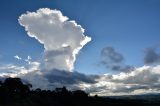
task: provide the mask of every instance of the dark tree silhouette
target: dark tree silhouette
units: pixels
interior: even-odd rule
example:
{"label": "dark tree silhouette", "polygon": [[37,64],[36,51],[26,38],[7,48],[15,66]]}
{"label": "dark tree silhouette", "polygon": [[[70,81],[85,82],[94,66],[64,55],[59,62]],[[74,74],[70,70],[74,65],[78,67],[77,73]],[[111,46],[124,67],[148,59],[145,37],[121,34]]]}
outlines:
{"label": "dark tree silhouette", "polygon": [[8,78],[3,82],[5,83],[2,83],[1,87],[3,88],[12,95],[13,94],[17,93],[24,94],[28,93],[30,90],[31,85],[29,84],[23,84],[20,78]]}
{"label": "dark tree silhouette", "polygon": [[39,88],[38,88],[34,90],[30,90],[30,89],[32,86],[32,85],[27,83],[23,83],[20,78],[8,78],[3,81],[0,81],[0,106],[129,106],[160,106],[160,100],[158,99],[155,101],[147,101],[136,99],[137,100],[129,99],[122,99],[108,98],[104,98],[100,97],[97,95],[93,96],[93,97],[81,90],[71,91],[67,90],[66,87],[58,88],[52,91],[48,90],[42,90]]}

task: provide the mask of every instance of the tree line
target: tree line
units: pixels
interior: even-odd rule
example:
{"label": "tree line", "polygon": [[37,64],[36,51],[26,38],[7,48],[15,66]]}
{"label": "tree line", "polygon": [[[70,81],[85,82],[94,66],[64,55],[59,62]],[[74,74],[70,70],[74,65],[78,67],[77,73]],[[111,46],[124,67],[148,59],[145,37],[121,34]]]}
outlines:
{"label": "tree line", "polygon": [[159,106],[159,102],[157,105],[155,102],[155,104],[140,100],[133,100],[127,99],[128,100],[119,99],[107,98],[96,96],[98,95],[93,96],[89,96],[89,94],[81,90],[70,91],[65,88],[67,87],[57,88],[54,90],[42,90],[39,88],[34,90],[32,89],[32,85],[28,83],[23,83],[20,78],[7,78],[3,81],[0,81],[0,106],[129,106],[127,105],[134,106],[145,106],[147,103],[147,106]]}

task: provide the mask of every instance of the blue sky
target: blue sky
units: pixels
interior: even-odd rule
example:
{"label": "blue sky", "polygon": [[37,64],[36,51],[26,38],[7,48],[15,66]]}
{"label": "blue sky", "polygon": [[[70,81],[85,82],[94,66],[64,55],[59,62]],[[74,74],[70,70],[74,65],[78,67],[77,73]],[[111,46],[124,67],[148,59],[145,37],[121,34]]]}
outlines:
{"label": "blue sky", "polygon": [[[87,91],[93,91],[102,95],[105,94],[109,94],[113,95],[116,91],[121,94],[131,92],[129,93],[136,94],[150,92],[159,92],[160,80],[159,66],[160,62],[160,42],[159,44],[160,36],[160,0],[33,0],[1,0],[0,3],[0,30],[0,73],[4,73],[10,71],[16,72],[15,74],[11,74],[8,76],[18,76],[27,80],[33,83],[33,85],[44,88],[50,85],[58,86],[53,82],[59,80],[57,76],[71,88],[78,87]],[[76,60],[74,57],[74,50],[78,50],[80,47]],[[60,25],[64,25],[62,31],[58,29]],[[74,69],[73,74],[70,69],[74,64]],[[70,19],[68,20],[63,16],[66,16]],[[66,36],[65,38],[65,33],[71,34]],[[40,18],[36,16],[36,15],[43,16]],[[85,44],[81,44],[82,41],[85,41]],[[86,29],[85,30],[84,34],[82,28]],[[72,84],[68,83],[70,82],[75,82]],[[69,20],[76,20],[74,22]],[[100,91],[102,87],[104,90]],[[53,22],[59,22],[56,24]],[[0,74],[1,77],[4,74]],[[66,77],[69,78],[67,81]],[[57,33],[52,33],[57,31]],[[62,85],[60,80],[60,85]],[[84,83],[79,83],[79,81]],[[47,82],[45,82],[47,78]]]}
{"label": "blue sky", "polygon": [[38,9],[43,7],[47,7],[53,9],[57,9],[61,11],[64,15],[69,17],[71,20],[75,20],[79,24],[85,29],[85,34],[92,37],[92,41],[82,49],[80,54],[78,56],[76,63],[76,70],[84,73],[91,74],[100,74],[108,72],[108,70],[101,67],[97,66],[98,61],[100,61],[100,53],[101,49],[107,46],[112,46],[125,57],[125,63],[131,65],[138,66],[142,66],[143,64],[144,51],[146,48],[159,45],[160,33],[159,29],[160,27],[160,13],[159,15],[160,7],[160,1],[156,0],[102,0],[67,0],[36,0],[33,2],[32,0],[22,1],[16,0],[12,1],[6,0],[2,0],[0,9],[1,15],[0,25],[1,30],[0,33],[1,37],[0,42],[1,44],[0,49],[1,59],[0,63],[2,64],[16,62],[13,56],[17,54],[24,58],[30,55],[34,59],[38,59],[42,54],[43,46],[33,39],[26,36],[26,33],[23,28],[19,25],[18,21],[18,17],[23,13],[27,11],[34,11]]}

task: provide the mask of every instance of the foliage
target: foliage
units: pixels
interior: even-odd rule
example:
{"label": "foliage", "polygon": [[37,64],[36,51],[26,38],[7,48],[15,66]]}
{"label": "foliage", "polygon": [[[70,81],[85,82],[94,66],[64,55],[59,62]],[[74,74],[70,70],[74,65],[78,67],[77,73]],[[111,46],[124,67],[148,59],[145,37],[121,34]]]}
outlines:
{"label": "foliage", "polygon": [[67,90],[66,87],[60,88],[56,88],[56,89],[52,91],[48,90],[42,90],[39,88],[35,90],[31,90],[32,85],[30,84],[24,84],[21,80],[20,78],[8,78],[4,80],[6,81],[1,82],[0,80],[0,106],[129,106],[127,105],[132,106],[159,106],[160,102],[151,103],[147,101],[139,100],[122,99],[104,98],[100,97],[97,95],[96,95],[93,97],[90,96],[85,92],[81,90],[71,91]]}

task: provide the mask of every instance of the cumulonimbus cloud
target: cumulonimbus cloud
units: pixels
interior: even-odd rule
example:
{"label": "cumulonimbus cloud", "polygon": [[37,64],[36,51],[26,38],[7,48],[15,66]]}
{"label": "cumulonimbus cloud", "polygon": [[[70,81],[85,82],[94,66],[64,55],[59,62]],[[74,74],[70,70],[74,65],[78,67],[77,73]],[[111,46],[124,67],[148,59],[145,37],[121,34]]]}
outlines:
{"label": "cumulonimbus cloud", "polygon": [[45,65],[48,70],[55,69],[72,71],[74,67],[74,63],[76,59],[76,56],[83,46],[90,41],[91,41],[91,38],[87,36],[84,35],[84,29],[74,21],[69,19],[68,17],[64,16],[63,15],[60,11],[56,10],[52,10],[48,8],[42,8],[34,12],[27,12],[26,14],[22,14],[18,19],[21,26],[22,25],[24,27],[28,34],[28,36],[32,37],[39,41],[40,43],[44,45],[44,55],[45,53],[44,61]]}

